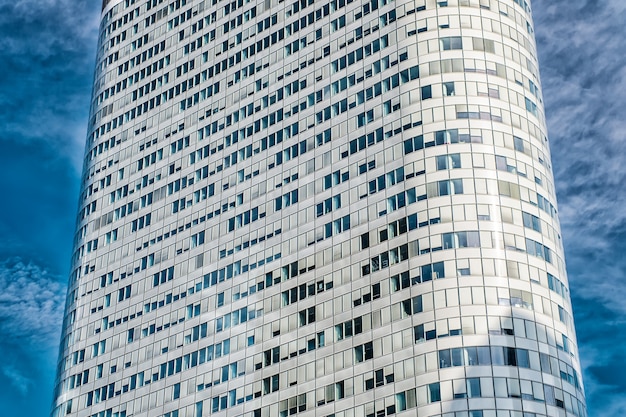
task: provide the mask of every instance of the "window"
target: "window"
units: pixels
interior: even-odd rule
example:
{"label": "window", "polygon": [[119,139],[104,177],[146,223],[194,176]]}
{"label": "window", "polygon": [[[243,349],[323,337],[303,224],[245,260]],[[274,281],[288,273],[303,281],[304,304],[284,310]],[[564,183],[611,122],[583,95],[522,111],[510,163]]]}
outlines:
{"label": "window", "polygon": [[526,227],[534,230],[540,233],[541,233],[541,223],[538,217],[528,213],[524,212],[522,212],[523,221],[524,227]]}
{"label": "window", "polygon": [[429,198],[434,197],[452,195],[459,194],[463,194],[463,179],[453,179],[451,180],[445,180],[429,183],[427,185],[427,195]]}
{"label": "window", "polygon": [[444,262],[439,262],[428,265],[421,266],[421,282],[425,282],[430,281],[434,278],[442,278],[445,276],[444,267]]}
{"label": "window", "polygon": [[341,195],[336,195],[331,197],[316,205],[316,216],[319,217],[334,210],[341,208]]}
{"label": "window", "polygon": [[369,232],[368,232],[360,236],[361,242],[361,249],[365,249],[369,247]]}
{"label": "window", "polygon": [[478,378],[469,378],[466,380],[467,386],[467,394],[468,398],[482,397],[481,396],[481,392],[480,379]]}
{"label": "window", "polygon": [[520,348],[516,349],[516,354],[517,366],[519,367],[526,368],[530,368],[530,363],[529,354],[528,350]]}
{"label": "window", "polygon": [[92,357],[96,357],[100,355],[105,353],[106,349],[106,340],[104,340],[94,344],[93,347]]}
{"label": "window", "polygon": [[442,234],[443,245],[444,249],[458,248],[471,247],[480,247],[480,237],[478,231],[470,231],[468,232],[462,232],[446,233]]}
{"label": "window", "polygon": [[400,393],[396,394],[396,411],[403,411],[407,409],[406,395],[404,391]]}
{"label": "window", "polygon": [[480,38],[474,38],[476,37],[472,38],[473,48],[475,50],[488,52],[493,53],[495,53],[495,44],[493,40],[486,39]]}
{"label": "window", "polygon": [[437,383],[432,383],[428,385],[428,403],[436,402],[441,401],[440,386],[440,382],[435,382]]}
{"label": "window", "polygon": [[373,344],[372,342],[368,342],[363,345],[363,356],[364,360],[368,360],[373,358]]}
{"label": "window", "polygon": [[526,109],[531,113],[536,116],[538,115],[538,108],[536,104],[529,99],[527,98],[525,98]]}
{"label": "window", "polygon": [[448,37],[440,38],[440,46],[441,50],[457,50],[462,49],[462,38],[459,36],[454,36],[452,37]]}
{"label": "window", "polygon": [[317,347],[320,348],[325,346],[325,333],[323,332],[321,332],[317,334]]}
{"label": "window", "polygon": [[436,157],[437,170],[444,170],[448,169],[461,168],[461,161],[460,154],[456,154],[442,155]]}
{"label": "window", "polygon": [[524,142],[524,140],[518,137],[514,136],[514,149],[517,151],[524,153],[526,152]]}
{"label": "window", "polygon": [[357,126],[360,127],[364,126],[374,120],[374,109],[367,111],[357,116]]}
{"label": "window", "polygon": [[198,246],[203,245],[205,241],[205,232],[203,231],[198,233],[191,236],[191,247],[194,248]]}

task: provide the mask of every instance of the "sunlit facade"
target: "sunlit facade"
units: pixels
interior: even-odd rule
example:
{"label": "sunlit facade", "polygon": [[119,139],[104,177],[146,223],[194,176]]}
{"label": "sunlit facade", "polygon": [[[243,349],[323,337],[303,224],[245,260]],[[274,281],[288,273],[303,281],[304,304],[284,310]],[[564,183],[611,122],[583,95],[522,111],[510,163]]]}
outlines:
{"label": "sunlit facade", "polygon": [[52,416],[109,417],[295,416],[350,417],[419,416],[448,417],[587,417],[557,211],[530,6],[527,0],[330,0],[104,0],[78,216]]}

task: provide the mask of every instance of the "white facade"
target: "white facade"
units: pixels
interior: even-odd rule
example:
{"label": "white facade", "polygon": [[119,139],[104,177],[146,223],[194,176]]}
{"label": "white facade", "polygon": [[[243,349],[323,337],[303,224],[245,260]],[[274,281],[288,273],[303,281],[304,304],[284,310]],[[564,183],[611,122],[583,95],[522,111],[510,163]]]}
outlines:
{"label": "white facade", "polygon": [[376,417],[388,416],[487,417],[587,416],[558,220],[530,9],[527,0],[382,0],[362,1],[264,0],[104,0],[93,97],[53,416],[136,417],[273,416]]}

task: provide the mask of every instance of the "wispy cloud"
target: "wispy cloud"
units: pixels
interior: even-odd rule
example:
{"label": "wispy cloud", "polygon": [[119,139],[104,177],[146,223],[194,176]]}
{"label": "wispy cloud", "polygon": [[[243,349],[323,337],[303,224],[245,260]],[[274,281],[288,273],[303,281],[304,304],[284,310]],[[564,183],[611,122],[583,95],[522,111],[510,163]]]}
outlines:
{"label": "wispy cloud", "polygon": [[[56,267],[57,273],[64,272],[68,262],[76,202],[76,191],[81,168],[86,134],[98,28],[99,2],[91,0],[0,0],[0,65],[2,69],[0,80],[0,161],[4,174],[0,176],[0,192],[4,202],[0,219],[0,259],[18,255]],[[28,203],[37,198],[37,204]]]}
{"label": "wispy cloud", "polygon": [[3,67],[3,76],[0,81],[0,142],[45,141],[59,151],[53,157],[68,159],[79,170],[86,130],[86,121],[89,109],[89,95],[93,69],[98,25],[98,3],[90,0],[0,0],[0,61]]}
{"label": "wispy cloud", "polygon": [[563,236],[566,251],[590,415],[601,417],[626,416],[626,377],[615,371],[614,365],[621,362],[626,350],[622,345],[626,342],[626,257],[622,256],[626,248],[626,174],[624,155],[626,151],[626,40],[626,3],[622,0],[569,0],[537,1],[533,4],[550,136]]}
{"label": "wispy cloud", "polygon": [[[548,116],[553,152],[553,159],[558,185],[563,225],[569,231],[585,236],[585,229],[611,229],[625,226],[626,213],[622,209],[626,194],[618,192],[626,190],[622,156],[626,148],[625,132],[626,120],[623,116],[623,107],[626,103],[626,31],[622,23],[626,20],[626,8],[623,1],[559,1],[548,4],[536,2],[537,29]],[[596,246],[597,240],[583,240],[577,244]]]}
{"label": "wispy cloud", "polygon": [[560,216],[572,279],[584,278],[584,282],[574,282],[574,288],[580,284],[588,297],[599,297],[609,303],[610,308],[626,313],[626,282],[605,278],[623,276],[626,259],[610,256],[624,248],[617,237],[626,233],[626,174],[623,156],[626,152],[626,118],[623,113],[626,103],[626,29],[622,23],[626,20],[626,7],[624,1],[577,1],[536,2],[537,29],[552,150],[552,156],[561,212]]}
{"label": "wispy cloud", "polygon": [[13,344],[19,341],[19,345],[31,350],[46,351],[58,345],[65,297],[65,286],[60,282],[58,277],[52,276],[39,266],[30,263],[26,263],[19,259],[12,259],[0,263],[0,317],[0,332],[4,340],[0,342]]}
{"label": "wispy cloud", "polygon": [[573,303],[578,307],[576,316],[579,339],[580,353],[585,371],[585,378],[586,392],[590,409],[589,416],[600,417],[610,417],[626,415],[626,380],[622,372],[616,372],[616,365],[622,363],[626,353],[626,345],[620,342],[626,341],[626,316],[618,314],[608,308],[599,300],[592,298],[574,297]]}
{"label": "wispy cloud", "polygon": [[[19,30],[1,40],[3,46],[9,45],[15,48],[6,51],[12,55],[23,53],[38,55],[44,57],[56,56],[59,52],[76,51],[81,51],[86,44],[92,47],[93,30],[98,28],[99,17],[97,13],[87,13],[91,10],[97,10],[99,5],[93,1],[79,0],[19,0],[15,1],[3,0],[0,3],[0,8],[3,12],[0,18],[0,25],[15,27],[19,25],[24,25],[31,29],[37,29],[26,34]],[[42,42],[36,45],[32,45],[28,52],[17,47],[23,43],[24,35],[31,39],[37,39]]]}
{"label": "wispy cloud", "polygon": [[1,369],[3,375],[10,383],[14,388],[16,388],[21,395],[25,396],[28,392],[30,386],[34,385],[34,381],[24,375],[19,371],[12,365],[4,365]]}
{"label": "wispy cloud", "polygon": [[15,258],[0,262],[0,356],[2,360],[0,367],[0,403],[8,414],[22,410],[28,415],[43,415],[48,412],[50,403],[62,321],[65,296],[65,285],[59,282],[59,278],[47,272],[46,268]]}

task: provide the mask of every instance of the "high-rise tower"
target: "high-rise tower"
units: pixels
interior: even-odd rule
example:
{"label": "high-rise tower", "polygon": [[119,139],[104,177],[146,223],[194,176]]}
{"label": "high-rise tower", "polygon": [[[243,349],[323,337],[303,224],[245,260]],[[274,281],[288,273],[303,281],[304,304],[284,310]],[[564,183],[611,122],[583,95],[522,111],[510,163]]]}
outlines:
{"label": "high-rise tower", "polygon": [[453,417],[505,417],[586,416],[545,125],[530,7],[527,0],[329,0],[104,0],[74,250],[52,416],[113,417],[291,416],[378,417],[391,415]]}

